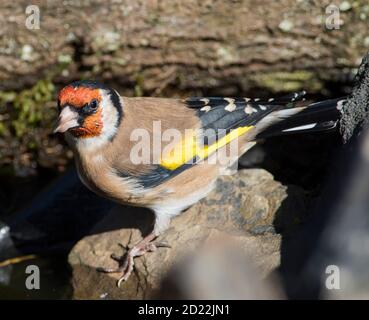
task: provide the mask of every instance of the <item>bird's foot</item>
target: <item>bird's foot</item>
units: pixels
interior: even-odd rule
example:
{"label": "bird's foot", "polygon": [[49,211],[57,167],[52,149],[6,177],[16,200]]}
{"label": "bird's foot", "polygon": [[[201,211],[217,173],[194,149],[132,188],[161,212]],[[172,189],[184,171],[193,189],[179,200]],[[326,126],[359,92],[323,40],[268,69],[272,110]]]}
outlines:
{"label": "bird's foot", "polygon": [[122,273],[122,275],[117,282],[117,286],[120,287],[121,283],[127,280],[131,274],[133,270],[134,266],[134,258],[143,255],[148,252],[152,252],[158,250],[156,249],[160,247],[164,247],[171,248],[168,244],[157,242],[153,242],[156,236],[150,235],[146,237],[130,249],[126,246],[119,244],[123,249],[127,250],[123,256],[118,256],[114,254],[110,255],[112,259],[118,262],[118,268],[113,269],[111,268],[98,268],[97,270],[101,272],[108,273]]}

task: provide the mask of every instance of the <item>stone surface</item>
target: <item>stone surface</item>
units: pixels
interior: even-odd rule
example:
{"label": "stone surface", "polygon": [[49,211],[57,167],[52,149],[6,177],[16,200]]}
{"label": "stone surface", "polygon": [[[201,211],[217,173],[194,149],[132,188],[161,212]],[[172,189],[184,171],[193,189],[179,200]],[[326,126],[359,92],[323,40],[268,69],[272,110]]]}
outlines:
{"label": "stone surface", "polygon": [[[116,287],[117,274],[103,274],[96,271],[97,266],[116,267],[116,262],[110,259],[110,253],[123,254],[117,243],[131,246],[141,238],[141,234],[149,231],[153,221],[153,216],[149,211],[140,208],[116,207],[104,220],[94,227],[92,234],[79,241],[69,254],[69,262],[73,270],[74,298],[79,299],[136,299],[156,297],[161,288],[162,281],[174,266],[180,265],[183,258],[198,250],[215,238],[219,239],[227,237],[237,244],[240,254],[248,257],[263,278],[280,264],[280,235],[275,233],[274,222],[276,216],[289,216],[294,212],[301,213],[300,201],[294,201],[295,207],[282,205],[287,199],[287,188],[274,180],[271,174],[261,169],[240,170],[235,176],[224,176],[219,179],[216,189],[207,197],[173,220],[169,229],[160,237],[160,241],[170,244],[172,248],[161,248],[157,251],[135,259],[135,270],[127,282],[122,284],[121,288]],[[292,197],[302,197],[302,194],[295,190]],[[281,208],[287,208],[291,212],[282,212]]]}
{"label": "stone surface", "polygon": [[202,244],[200,249],[184,257],[165,277],[155,298],[166,299],[208,299],[212,300],[245,299],[283,299],[284,295],[281,289],[279,278],[275,273],[271,272],[280,261],[280,236],[268,234],[263,236],[239,235],[230,234],[213,229]]}

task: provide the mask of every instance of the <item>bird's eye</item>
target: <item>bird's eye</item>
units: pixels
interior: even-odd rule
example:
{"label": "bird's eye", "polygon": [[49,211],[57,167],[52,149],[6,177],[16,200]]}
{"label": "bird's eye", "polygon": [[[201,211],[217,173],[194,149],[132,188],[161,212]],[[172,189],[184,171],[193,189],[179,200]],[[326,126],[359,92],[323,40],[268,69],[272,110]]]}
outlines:
{"label": "bird's eye", "polygon": [[89,108],[92,110],[96,110],[98,106],[98,101],[95,99],[91,101],[89,105]]}

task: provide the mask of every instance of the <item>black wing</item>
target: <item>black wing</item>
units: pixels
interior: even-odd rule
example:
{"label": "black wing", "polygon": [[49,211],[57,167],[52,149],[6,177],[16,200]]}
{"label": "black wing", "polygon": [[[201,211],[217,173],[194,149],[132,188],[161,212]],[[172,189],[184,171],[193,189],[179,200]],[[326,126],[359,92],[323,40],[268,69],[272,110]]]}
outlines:
{"label": "black wing", "polygon": [[[185,100],[185,104],[190,108],[197,109],[197,114],[201,121],[203,130],[212,129],[214,135],[204,135],[204,145],[212,144],[230,131],[237,128],[247,126],[253,126],[271,112],[284,108],[292,107],[294,103],[302,99],[306,93],[304,91],[279,98],[272,98],[265,100],[260,99],[238,98],[202,97],[192,97]],[[134,177],[137,183],[146,188],[151,188],[157,186],[196,164],[197,161],[195,157],[189,163],[184,163],[176,169],[171,170],[160,165],[157,165],[148,173]]]}
{"label": "black wing", "polygon": [[218,134],[213,137],[205,136],[204,144],[212,143],[223,136],[222,135],[227,134],[233,129],[245,126],[253,126],[268,114],[281,108],[287,108],[303,98],[306,93],[307,92],[304,91],[295,93],[279,98],[271,98],[266,100],[262,99],[240,98],[201,97],[192,97],[185,100],[185,102],[189,108],[197,109],[197,114],[201,121],[203,130],[211,129]]}

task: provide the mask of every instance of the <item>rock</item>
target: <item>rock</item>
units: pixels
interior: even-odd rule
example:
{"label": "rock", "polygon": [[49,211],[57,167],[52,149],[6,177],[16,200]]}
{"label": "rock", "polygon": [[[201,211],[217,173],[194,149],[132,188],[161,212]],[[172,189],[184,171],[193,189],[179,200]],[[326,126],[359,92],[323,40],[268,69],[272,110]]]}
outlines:
{"label": "rock", "polygon": [[270,271],[280,259],[279,249],[280,245],[280,238],[273,235],[258,236],[232,235],[216,230],[212,230],[200,249],[186,257],[171,270],[165,278],[158,293],[154,298],[165,299],[192,299],[199,300],[208,299],[212,300],[245,299],[281,299],[285,296],[280,289],[279,279],[275,275],[267,276]]}
{"label": "rock", "polygon": [[[180,265],[183,258],[196,251],[214,239],[226,235],[236,242],[240,248],[239,252],[248,257],[256,267],[259,273],[264,277],[271,273],[280,263],[280,235],[275,233],[273,222],[283,202],[287,199],[287,188],[274,180],[271,174],[261,169],[248,169],[239,171],[235,176],[224,176],[219,179],[215,190],[207,197],[177,217],[173,219],[170,228],[160,237],[160,241],[170,244],[172,248],[160,248],[155,252],[135,259],[135,270],[127,282],[122,284],[121,288],[117,288],[116,284],[119,274],[106,274],[97,272],[96,267],[116,267],[116,262],[109,258],[111,253],[122,255],[121,249],[116,243],[131,246],[141,238],[141,234],[149,232],[153,222],[153,215],[148,210],[140,208],[117,207],[92,230],[91,235],[84,238],[77,243],[70,253],[69,262],[73,270],[74,299],[138,299],[156,297],[160,292],[161,284],[163,279],[175,265]],[[286,206],[292,212],[301,212],[301,208]],[[293,196],[301,196],[298,192],[294,192]],[[283,216],[284,212],[279,212],[278,216]]]}

